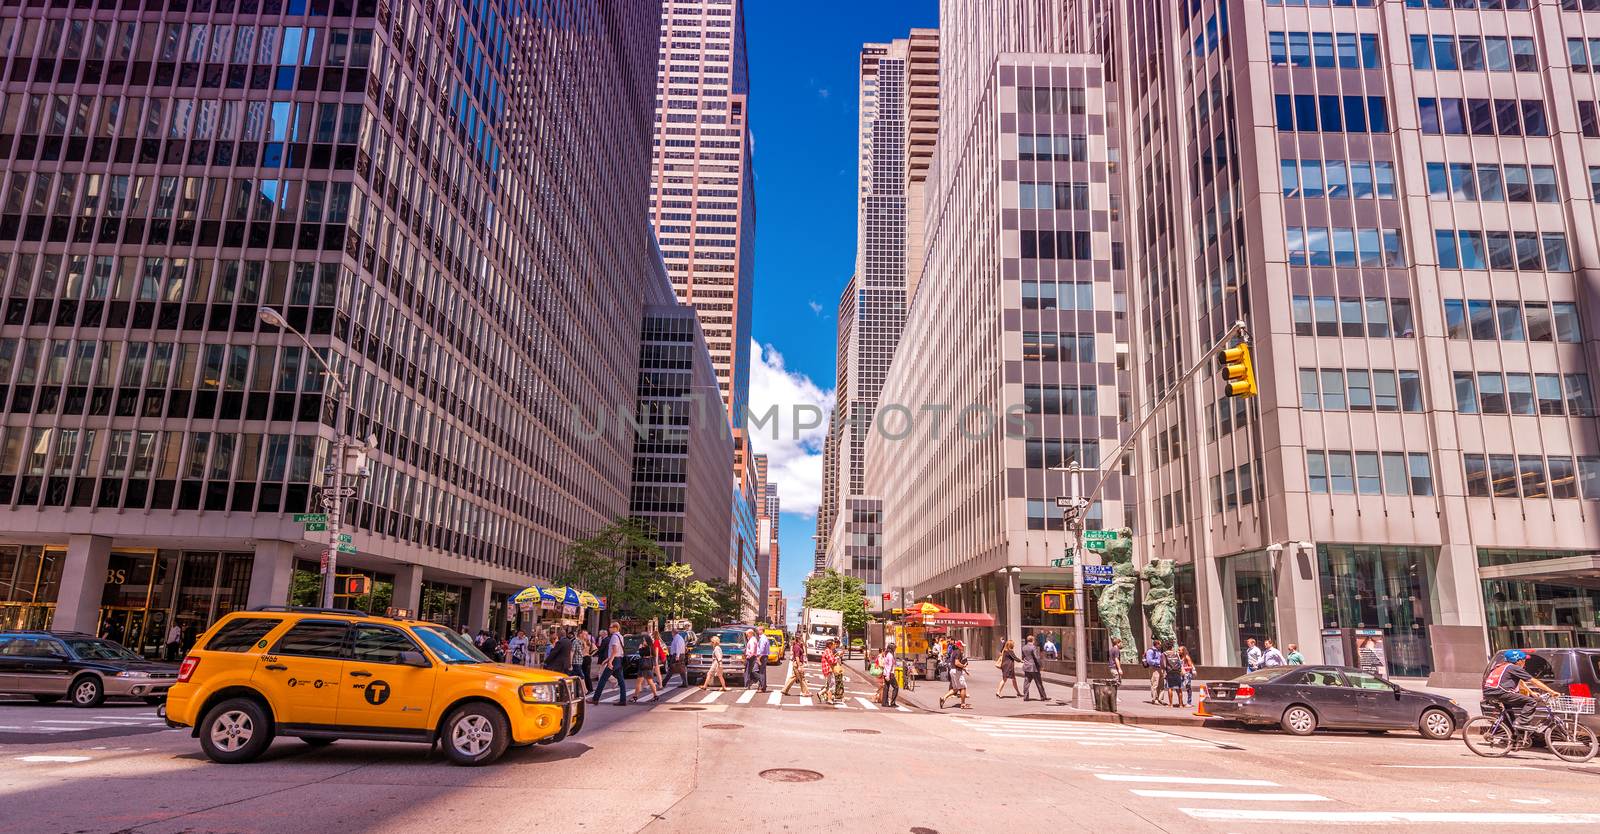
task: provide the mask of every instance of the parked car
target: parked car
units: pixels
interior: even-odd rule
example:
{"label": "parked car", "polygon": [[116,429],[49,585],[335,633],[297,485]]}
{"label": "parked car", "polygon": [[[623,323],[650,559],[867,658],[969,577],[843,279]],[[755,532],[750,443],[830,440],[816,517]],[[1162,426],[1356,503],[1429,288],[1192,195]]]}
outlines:
{"label": "parked car", "polygon": [[30,694],[37,702],[49,704],[68,696],[75,707],[99,706],[108,697],[136,697],[152,704],[161,702],[178,676],[178,664],[149,661],[115,642],[76,632],[24,631],[0,631],[0,694]]}
{"label": "parked car", "polygon": [[[1594,697],[1600,690],[1600,648],[1531,648],[1523,650],[1529,654],[1526,670],[1533,676],[1552,688],[1573,697]],[[1579,716],[1579,722],[1600,733],[1600,715],[1588,714]],[[1504,650],[1491,656],[1484,673],[1503,660]]]}
{"label": "parked car", "polygon": [[744,652],[745,632],[738,628],[714,628],[701,632],[694,647],[690,650],[687,663],[690,683],[696,684],[704,680],[712,662],[712,637],[720,638],[722,651],[724,678],[730,684],[745,685]]}
{"label": "parked car", "polygon": [[1467,712],[1454,700],[1443,696],[1408,690],[1382,678],[1357,669],[1332,666],[1284,666],[1261,670],[1207,686],[1205,708],[1218,717],[1236,720],[1248,728],[1275,724],[1291,734],[1305,736],[1320,728],[1362,729],[1372,731],[1410,728],[1435,741],[1447,739],[1468,720]]}

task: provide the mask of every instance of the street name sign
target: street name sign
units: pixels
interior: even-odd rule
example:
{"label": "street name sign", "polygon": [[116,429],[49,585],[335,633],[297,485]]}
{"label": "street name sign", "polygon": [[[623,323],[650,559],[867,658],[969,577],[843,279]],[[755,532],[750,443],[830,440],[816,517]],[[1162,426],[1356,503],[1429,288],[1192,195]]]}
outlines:
{"label": "street name sign", "polygon": [[1085,586],[1102,586],[1111,585],[1113,581],[1114,565],[1089,565],[1082,565],[1083,573],[1083,581]]}
{"label": "street name sign", "polygon": [[327,513],[298,513],[293,515],[292,519],[294,523],[326,523],[328,519]]}

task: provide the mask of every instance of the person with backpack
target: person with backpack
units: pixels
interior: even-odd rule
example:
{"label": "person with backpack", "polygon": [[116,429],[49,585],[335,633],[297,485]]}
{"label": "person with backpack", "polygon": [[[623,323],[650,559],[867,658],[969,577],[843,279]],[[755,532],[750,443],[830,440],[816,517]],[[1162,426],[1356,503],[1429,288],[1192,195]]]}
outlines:
{"label": "person with backpack", "polygon": [[1183,656],[1175,640],[1171,647],[1167,648],[1162,654],[1161,668],[1164,675],[1167,700],[1172,708],[1182,708],[1183,704],[1182,690],[1183,684]]}

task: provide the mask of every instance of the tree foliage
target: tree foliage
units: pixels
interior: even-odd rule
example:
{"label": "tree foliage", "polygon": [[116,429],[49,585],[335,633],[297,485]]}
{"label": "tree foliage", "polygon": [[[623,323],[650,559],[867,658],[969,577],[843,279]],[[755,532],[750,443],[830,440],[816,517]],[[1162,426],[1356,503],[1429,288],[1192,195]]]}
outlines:
{"label": "tree foliage", "polygon": [[654,531],[645,523],[636,519],[618,518],[606,526],[570,543],[564,552],[568,562],[568,567],[553,578],[556,583],[586,591],[605,598],[610,609],[632,611],[629,604],[639,602],[626,592],[626,573],[636,564],[656,564],[665,558],[664,552],[654,539]]}
{"label": "tree foliage", "polygon": [[710,588],[711,603],[707,613],[707,625],[738,621],[741,617],[743,609],[743,601],[740,589],[734,584],[719,578],[713,578],[707,583]]}
{"label": "tree foliage", "polygon": [[864,601],[866,592],[865,583],[861,578],[849,576],[834,569],[828,569],[823,573],[805,579],[803,605],[808,608],[817,608],[838,610],[842,612],[846,632],[851,635],[864,634],[868,618]]}

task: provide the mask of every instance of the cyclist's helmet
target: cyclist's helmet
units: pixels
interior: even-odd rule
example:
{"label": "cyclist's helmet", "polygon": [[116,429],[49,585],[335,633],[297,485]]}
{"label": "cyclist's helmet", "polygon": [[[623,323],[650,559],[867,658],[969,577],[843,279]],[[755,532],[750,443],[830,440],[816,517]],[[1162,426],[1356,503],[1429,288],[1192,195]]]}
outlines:
{"label": "cyclist's helmet", "polygon": [[1527,659],[1529,655],[1525,651],[1514,649],[1505,652],[1504,657],[1505,661],[1511,663],[1516,663]]}

